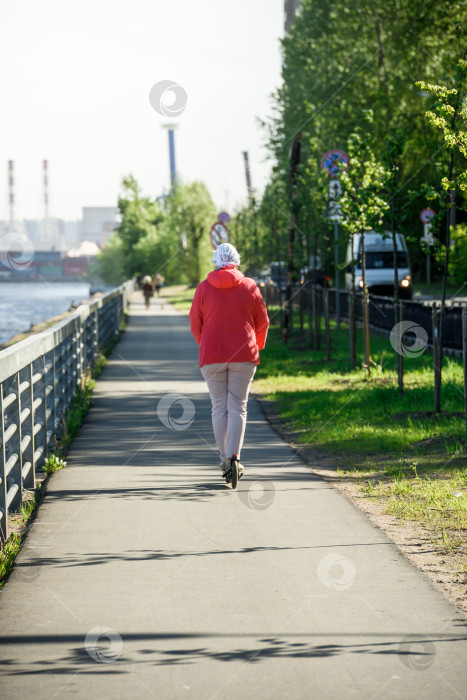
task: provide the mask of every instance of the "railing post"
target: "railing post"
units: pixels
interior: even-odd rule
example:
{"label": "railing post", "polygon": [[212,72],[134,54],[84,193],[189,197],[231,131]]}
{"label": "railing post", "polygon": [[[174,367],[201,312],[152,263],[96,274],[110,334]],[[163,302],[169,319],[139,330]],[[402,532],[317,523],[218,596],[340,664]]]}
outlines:
{"label": "railing post", "polygon": [[441,410],[441,375],[439,337],[439,321],[440,311],[436,308],[436,301],[433,305],[432,322],[433,346],[433,357],[434,379],[434,409],[438,414]]}
{"label": "railing post", "polygon": [[355,291],[351,290],[348,301],[349,305],[349,332],[350,354],[350,363],[352,368],[356,368],[357,364],[356,341],[356,311],[355,304],[356,306]]}
{"label": "railing post", "polygon": [[[403,393],[404,389],[403,381],[404,365],[404,358],[401,350],[397,355],[398,379],[398,388],[400,393]],[[397,323],[402,323],[404,319],[404,305],[402,301],[399,301],[399,305],[398,309],[399,311],[398,318],[395,319]]]}
{"label": "railing post", "polygon": [[92,354],[93,360],[93,368],[97,361],[99,353],[99,344],[98,340],[99,336],[99,326],[98,309],[96,308],[94,312],[93,335],[93,356]]}
{"label": "railing post", "polygon": [[21,504],[21,417],[19,395],[19,372],[15,372],[7,383],[8,391],[7,399],[8,413],[4,415],[5,423],[5,431],[4,435],[5,443],[4,464],[5,462],[4,475],[6,486],[6,501],[7,511],[15,512]]}
{"label": "railing post", "polygon": [[45,353],[41,358],[41,369],[43,376],[43,381],[40,386],[42,390],[42,394],[41,398],[42,400],[43,430],[44,447],[43,454],[44,460],[48,459],[48,440],[47,433],[48,429],[47,412],[47,373],[46,358]]}
{"label": "railing post", "polygon": [[24,458],[30,465],[29,469],[26,474],[23,474],[23,487],[30,490],[34,490],[36,485],[35,472],[34,439],[34,422],[33,407],[34,399],[33,376],[33,367],[31,362],[27,369],[29,388],[29,403],[30,413],[26,420],[27,420],[28,426],[27,434],[30,438],[24,454]]}
{"label": "railing post", "polygon": [[316,306],[315,319],[315,329],[316,349],[319,350],[321,349],[321,310],[322,312],[321,305],[321,295],[317,293],[317,288],[313,285],[314,294]]}
{"label": "railing post", "polygon": [[330,330],[329,307],[329,291],[327,287],[325,287],[322,294],[323,300],[323,304],[325,323],[325,332],[326,354],[326,360],[329,361],[331,357],[330,344]]}
{"label": "railing post", "polygon": [[465,414],[466,434],[467,432],[467,307],[462,310],[462,327],[463,349],[463,358],[464,380],[464,406]]}
{"label": "railing post", "polygon": [[55,424],[55,432],[57,437],[60,437],[62,430],[63,400],[63,362],[64,360],[63,355],[60,351],[62,345],[60,342],[54,349],[53,355],[54,369],[54,395],[55,417],[54,416]]}
{"label": "railing post", "polygon": [[5,434],[5,418],[6,420],[4,409],[4,387],[3,383],[0,383],[0,417],[1,421],[0,432],[1,443],[0,462],[0,536],[0,542],[5,541],[8,537],[8,519],[7,496],[6,461]]}
{"label": "railing post", "polygon": [[300,287],[299,292],[299,308],[300,330],[300,335],[303,336],[304,328],[304,320],[303,299],[303,291],[302,287]]}
{"label": "railing post", "polygon": [[312,294],[311,289],[308,288],[307,293],[307,305],[308,319],[309,341],[309,345],[311,349],[314,349],[314,336],[313,325],[312,302]]}

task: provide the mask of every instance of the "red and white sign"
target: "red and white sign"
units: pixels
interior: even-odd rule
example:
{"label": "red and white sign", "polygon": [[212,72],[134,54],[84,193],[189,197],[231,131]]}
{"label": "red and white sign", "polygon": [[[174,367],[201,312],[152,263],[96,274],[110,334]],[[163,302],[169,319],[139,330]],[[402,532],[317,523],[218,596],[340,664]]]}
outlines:
{"label": "red and white sign", "polygon": [[321,162],[321,167],[326,170],[328,174],[331,178],[338,177],[341,172],[348,169],[349,163],[349,156],[343,151],[339,149],[334,149],[326,152],[323,156]]}
{"label": "red and white sign", "polygon": [[430,208],[426,208],[420,212],[420,220],[425,224],[429,223],[430,221],[435,215],[436,214],[434,210]]}
{"label": "red and white sign", "polygon": [[226,243],[230,242],[230,234],[229,230],[225,224],[221,222],[217,221],[212,227],[210,233],[211,240],[211,244],[214,251],[222,243]]}

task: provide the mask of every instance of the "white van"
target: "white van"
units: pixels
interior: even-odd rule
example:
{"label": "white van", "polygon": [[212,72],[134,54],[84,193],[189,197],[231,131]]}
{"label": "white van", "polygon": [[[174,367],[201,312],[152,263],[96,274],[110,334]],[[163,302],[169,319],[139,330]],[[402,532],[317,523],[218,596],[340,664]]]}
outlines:
{"label": "white van", "polygon": [[[373,294],[391,296],[393,295],[394,287],[393,252],[393,241],[391,233],[383,234],[368,230],[365,234],[366,270],[366,279],[369,292]],[[403,234],[397,233],[396,239],[399,293],[400,298],[411,299],[413,293],[411,272],[407,245]],[[363,286],[362,271],[362,234],[355,234],[347,247],[345,281],[347,290],[352,288],[351,261],[355,260],[355,288],[360,291]]]}

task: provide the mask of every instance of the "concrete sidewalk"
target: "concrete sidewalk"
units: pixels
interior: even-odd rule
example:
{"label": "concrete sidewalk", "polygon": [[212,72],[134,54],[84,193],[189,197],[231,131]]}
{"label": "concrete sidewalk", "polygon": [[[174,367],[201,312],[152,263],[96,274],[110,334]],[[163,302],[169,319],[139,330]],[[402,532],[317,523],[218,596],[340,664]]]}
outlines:
{"label": "concrete sidewalk", "polygon": [[467,698],[467,621],[413,565],[403,558],[387,537],[337,491],[313,475],[266,423],[256,402],[250,398],[246,443],[241,458],[247,470],[237,493],[224,486],[213,447],[209,398],[198,368],[197,347],[189,332],[188,319],[156,299],[147,313],[138,295],[132,304],[129,327],[96,386],[94,407],[69,453],[67,468],[55,474],[12,574],[0,596],[0,694],[3,699],[89,698],[228,699],[247,698],[348,699]]}

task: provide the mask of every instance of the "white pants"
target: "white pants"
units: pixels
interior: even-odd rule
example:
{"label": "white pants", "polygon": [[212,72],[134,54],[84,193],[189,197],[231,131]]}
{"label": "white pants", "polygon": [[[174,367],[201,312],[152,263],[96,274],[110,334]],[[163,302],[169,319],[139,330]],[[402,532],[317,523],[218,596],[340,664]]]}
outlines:
{"label": "white pants", "polygon": [[208,386],[212,404],[212,421],[214,433],[221,460],[228,458],[237,453],[239,459],[243,442],[246,424],[248,394],[256,369],[256,364],[250,362],[210,363],[201,367],[201,372]]}

